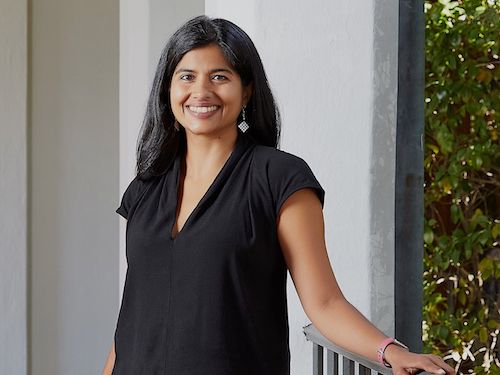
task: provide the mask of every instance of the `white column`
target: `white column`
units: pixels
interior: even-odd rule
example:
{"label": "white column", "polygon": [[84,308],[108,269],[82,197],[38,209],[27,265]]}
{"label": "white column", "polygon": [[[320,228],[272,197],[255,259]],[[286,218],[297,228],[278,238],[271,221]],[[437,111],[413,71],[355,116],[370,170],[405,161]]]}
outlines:
{"label": "white column", "polygon": [[370,282],[370,316],[373,323],[383,330],[387,335],[394,336],[395,332],[395,296],[394,291],[395,269],[395,172],[396,150],[398,51],[399,2],[395,0],[376,0],[374,4],[373,15],[374,24],[373,29],[373,55],[371,63],[373,72],[371,113],[372,119],[370,169],[370,248],[369,256]]}
{"label": "white column", "polygon": [[30,2],[31,13],[30,54],[31,132],[30,136],[31,258],[31,371],[32,375],[100,374],[111,345],[118,311],[118,237],[118,219],[115,213],[118,184],[118,4],[118,0],[37,0]]}
{"label": "white column", "polygon": [[[171,34],[188,19],[204,13],[204,0],[147,0],[120,0],[120,150],[120,185],[119,196],[121,197],[126,188],[135,175],[136,151],[137,140],[144,115],[150,88],[161,52]],[[121,298],[126,271],[125,246],[125,234],[126,222],[123,218],[120,222],[120,288],[119,293]]]}
{"label": "white column", "polygon": [[[134,176],[136,145],[137,137],[141,124],[147,100],[147,93],[150,82],[149,57],[148,53],[149,49],[148,27],[149,13],[149,2],[137,0],[120,0],[120,27],[119,70],[119,192],[120,198]],[[125,219],[120,219],[120,228],[119,289],[118,293],[121,300],[126,270],[125,247],[125,233],[126,223]]]}
{"label": "white column", "polygon": [[0,7],[0,91],[0,298],[0,374],[27,375],[27,228],[28,224],[27,215],[27,30],[28,15],[26,0],[0,0]]}
{"label": "white column", "polygon": [[[209,16],[227,18],[245,29],[257,46],[282,115],[282,137],[281,148],[304,158],[309,164],[326,191],[325,214],[327,244],[330,260],[342,289],[349,300],[364,314],[389,335],[393,331],[394,311],[393,305],[394,253],[394,173],[396,115],[398,1],[393,0],[362,2],[321,0],[313,3],[295,2],[292,7],[286,0],[248,2],[244,5],[230,0],[206,0],[206,11]],[[311,344],[306,342],[302,333],[302,327],[309,322],[303,311],[292,283],[289,283],[290,341],[292,359],[292,374],[305,375],[311,373]]]}

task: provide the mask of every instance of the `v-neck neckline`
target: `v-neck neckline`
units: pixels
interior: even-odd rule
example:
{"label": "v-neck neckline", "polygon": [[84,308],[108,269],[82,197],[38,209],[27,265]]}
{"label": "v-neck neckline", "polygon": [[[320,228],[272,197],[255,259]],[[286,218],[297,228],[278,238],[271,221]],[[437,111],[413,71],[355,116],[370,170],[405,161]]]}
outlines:
{"label": "v-neck neckline", "polygon": [[[243,141],[243,136],[239,131],[233,149],[221,168],[205,192],[187,217],[184,223],[180,229],[178,227],[178,211],[180,204],[179,194],[180,190],[181,170],[181,164],[182,154],[180,153],[177,155],[174,161],[174,171],[176,176],[175,187],[175,206],[173,214],[173,219],[170,228],[169,234],[170,240],[175,242],[178,238],[181,235],[192,220],[192,218],[211,194],[215,187],[218,183],[225,171],[229,166],[237,155],[237,151]],[[177,232],[175,236],[173,236],[173,231],[174,227],[177,227]]]}

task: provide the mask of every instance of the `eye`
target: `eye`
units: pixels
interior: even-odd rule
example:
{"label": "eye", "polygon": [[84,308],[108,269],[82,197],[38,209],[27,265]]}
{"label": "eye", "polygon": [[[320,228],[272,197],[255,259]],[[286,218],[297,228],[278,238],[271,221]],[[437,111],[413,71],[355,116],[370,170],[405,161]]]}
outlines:
{"label": "eye", "polygon": [[213,76],[212,75],[212,79],[216,81],[222,81],[227,80],[227,77],[223,75],[218,74]]}
{"label": "eye", "polygon": [[178,78],[181,80],[185,81],[189,81],[193,79],[195,77],[191,74],[183,74]]}

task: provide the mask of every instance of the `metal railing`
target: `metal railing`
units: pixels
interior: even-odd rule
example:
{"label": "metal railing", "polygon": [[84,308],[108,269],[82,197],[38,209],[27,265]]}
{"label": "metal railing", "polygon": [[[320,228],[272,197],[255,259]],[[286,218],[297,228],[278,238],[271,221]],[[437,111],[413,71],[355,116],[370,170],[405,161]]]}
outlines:
{"label": "metal railing", "polygon": [[[337,375],[342,373],[344,375],[369,375],[373,372],[379,374],[388,375],[392,374],[392,370],[376,362],[374,362],[366,358],[350,352],[337,346],[328,340],[310,323],[304,329],[304,333],[307,339],[313,343],[313,375]],[[326,349],[326,367],[324,363],[324,352]]]}

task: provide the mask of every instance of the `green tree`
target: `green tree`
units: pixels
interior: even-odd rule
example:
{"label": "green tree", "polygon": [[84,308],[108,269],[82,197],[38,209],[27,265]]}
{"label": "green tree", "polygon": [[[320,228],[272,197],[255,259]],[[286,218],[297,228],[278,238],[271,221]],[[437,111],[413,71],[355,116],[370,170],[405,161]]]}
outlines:
{"label": "green tree", "polygon": [[423,333],[425,350],[443,355],[454,365],[459,373],[500,374],[498,337],[500,329],[499,309],[500,303],[500,219],[500,163],[499,130],[500,93],[499,89],[500,73],[499,49],[500,27],[500,0],[468,0],[458,1],[440,0],[425,2],[426,21],[425,88],[426,147],[425,152],[424,309]]}

